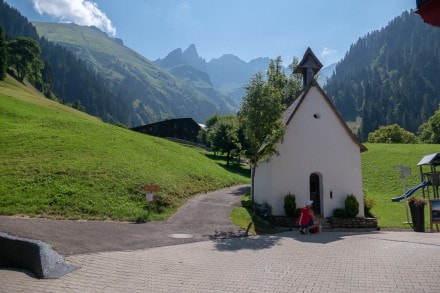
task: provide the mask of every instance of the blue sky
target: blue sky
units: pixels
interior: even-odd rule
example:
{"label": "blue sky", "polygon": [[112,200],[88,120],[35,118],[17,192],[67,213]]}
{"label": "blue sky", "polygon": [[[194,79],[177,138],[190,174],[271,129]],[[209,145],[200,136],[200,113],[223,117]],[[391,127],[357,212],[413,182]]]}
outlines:
{"label": "blue sky", "polygon": [[191,43],[196,45],[199,55],[208,61],[224,54],[233,54],[248,62],[252,59],[260,57],[274,58],[281,55],[286,64],[290,63],[294,56],[301,58],[307,47],[311,48],[325,66],[338,61],[343,57],[351,45],[369,32],[380,29],[404,11],[416,8],[416,0],[234,0],[54,0],[6,0],[11,6],[16,8],[31,21],[72,22],[84,25],[95,25],[110,35],[122,39],[126,45],[151,60],[164,57],[171,51],[177,48],[186,49]]}

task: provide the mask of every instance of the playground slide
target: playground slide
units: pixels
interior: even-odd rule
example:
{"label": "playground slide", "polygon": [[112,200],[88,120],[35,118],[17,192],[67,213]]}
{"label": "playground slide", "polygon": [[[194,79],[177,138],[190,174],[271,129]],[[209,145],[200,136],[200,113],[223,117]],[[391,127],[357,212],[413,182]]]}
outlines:
{"label": "playground slide", "polygon": [[393,198],[392,199],[393,202],[397,202],[403,199],[405,199],[409,197],[416,191],[419,189],[424,187],[429,184],[428,181],[425,181],[420,184],[413,187],[408,190],[403,194],[397,197]]}

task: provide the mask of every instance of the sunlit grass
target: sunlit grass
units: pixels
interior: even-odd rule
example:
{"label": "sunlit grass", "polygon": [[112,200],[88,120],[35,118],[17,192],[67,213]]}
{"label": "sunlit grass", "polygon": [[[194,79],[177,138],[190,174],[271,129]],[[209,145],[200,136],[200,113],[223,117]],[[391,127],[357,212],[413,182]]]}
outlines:
{"label": "sunlit grass", "polygon": [[[378,218],[378,222],[381,227],[394,228],[411,228],[407,223],[406,205],[404,199],[400,202],[391,202],[392,198],[402,194],[410,188],[421,183],[420,169],[417,163],[426,155],[438,152],[440,151],[440,145],[422,144],[366,144],[368,151],[362,154],[362,164],[364,195],[374,199],[376,203],[371,212]],[[403,180],[400,177],[400,169],[393,166],[400,164],[411,168],[411,175]],[[425,226],[428,226],[429,221],[428,214],[428,208],[425,208],[426,213],[425,220]],[[422,197],[422,191],[418,189],[413,196]],[[411,215],[409,219],[411,222]]]}
{"label": "sunlit grass", "polygon": [[[249,168],[241,166],[226,167],[222,157],[217,157],[198,149],[184,146],[161,139],[148,136],[103,123],[96,118],[44,98],[33,89],[8,78],[0,86],[0,214],[13,215],[17,214],[38,217],[79,219],[104,219],[138,221],[167,219],[179,205],[194,194],[236,184],[249,183]],[[418,163],[423,156],[440,151],[439,145],[416,144],[412,145],[390,144],[366,144],[369,150],[362,154],[362,164],[364,195],[375,200],[376,204],[371,211],[376,216],[381,227],[392,228],[408,228],[405,203],[390,200],[421,182]],[[242,229],[247,229],[251,223],[252,234],[265,230],[265,222],[256,225],[249,208],[248,199],[243,198],[243,207],[235,210],[231,216]],[[150,215],[142,186],[147,184],[157,184],[161,186],[161,191]],[[412,168],[412,174],[402,182],[399,169],[395,168],[398,163]],[[428,226],[429,219],[426,214],[424,226]],[[421,196],[420,190],[413,196]]]}
{"label": "sunlit grass", "polygon": [[[237,184],[249,183],[249,177],[245,171],[230,172],[243,169],[239,166],[232,169],[224,167],[224,161],[212,161],[203,150],[184,146],[164,139],[156,138],[104,123],[97,119],[49,100],[41,96],[36,96],[32,89],[27,88],[8,78],[5,82],[0,82],[0,214],[55,218],[140,221],[165,219],[171,215],[179,205],[194,194]],[[143,189],[143,185],[156,184],[162,186],[150,215]]]}
{"label": "sunlit grass", "polygon": [[243,197],[242,195],[241,202],[242,206],[234,209],[231,214],[231,219],[234,224],[241,229],[253,235],[258,234],[267,234],[279,232],[270,225],[270,223],[254,215],[253,211],[254,209],[250,196],[250,191],[249,189]]}

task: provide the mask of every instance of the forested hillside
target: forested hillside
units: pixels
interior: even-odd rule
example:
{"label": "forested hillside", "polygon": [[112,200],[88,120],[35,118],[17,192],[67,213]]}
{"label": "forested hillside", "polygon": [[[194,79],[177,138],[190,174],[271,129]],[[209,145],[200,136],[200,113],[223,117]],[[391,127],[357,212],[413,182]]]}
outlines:
{"label": "forested hillside", "polygon": [[118,121],[126,121],[128,118],[127,111],[124,111],[125,107],[121,100],[111,92],[107,88],[102,77],[88,69],[84,62],[80,61],[70,52],[59,46],[53,44],[44,39],[40,39],[34,27],[28,22],[27,18],[23,17],[18,10],[12,8],[2,0],[0,2],[0,24],[7,39],[13,39],[24,36],[38,41],[41,48],[41,59],[44,61],[43,80],[51,87],[47,90],[53,92],[61,102],[68,104],[81,104],[89,114],[96,116],[101,117],[104,121],[114,123]]}
{"label": "forested hillside", "polygon": [[95,27],[87,27],[74,24],[48,23],[38,23],[34,22],[37,32],[49,40],[62,46],[74,53],[76,57],[86,62],[89,67],[98,72],[105,78],[108,89],[117,94],[119,99],[123,100],[124,104],[128,109],[129,121],[122,121],[129,126],[135,126],[176,117],[190,117],[199,123],[203,122],[213,114],[223,115],[233,113],[238,110],[238,106],[230,104],[225,97],[218,95],[212,96],[189,83],[163,69],[131,49],[123,45],[121,40],[112,38]]}
{"label": "forested hillside", "polygon": [[122,123],[130,127],[176,117],[190,117],[201,123],[214,114],[224,115],[237,112],[238,104],[225,95],[218,94],[207,87],[198,87],[169,73],[129,48],[124,46],[122,40],[110,38],[106,34],[94,27],[84,27],[73,24],[37,23],[38,32],[17,10],[0,0],[0,24],[8,40],[24,37],[29,37],[39,42],[41,53],[40,57],[44,62],[43,76],[44,88],[38,88],[48,96],[63,103],[73,105],[77,108],[111,123]]}
{"label": "forested hillside", "polygon": [[417,132],[420,125],[433,115],[440,102],[440,29],[424,23],[420,17],[413,12],[404,12],[401,16],[397,17],[381,30],[372,32],[361,38],[352,46],[343,59],[336,66],[334,73],[327,83],[324,89],[346,121],[355,121],[357,117],[362,117],[362,124],[359,135],[362,140],[366,139],[369,133],[375,130],[381,125],[388,125],[396,123],[411,132]]}

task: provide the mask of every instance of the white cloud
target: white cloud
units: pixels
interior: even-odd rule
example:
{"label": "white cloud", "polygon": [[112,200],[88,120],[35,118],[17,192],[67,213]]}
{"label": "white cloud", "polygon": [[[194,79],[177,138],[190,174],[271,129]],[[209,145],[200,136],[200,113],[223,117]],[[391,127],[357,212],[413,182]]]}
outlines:
{"label": "white cloud", "polygon": [[197,23],[193,15],[192,6],[188,3],[183,2],[176,5],[172,10],[170,14],[171,19],[170,20],[174,25],[180,28],[184,28],[186,29],[195,26]]}
{"label": "white cloud", "polygon": [[39,14],[47,14],[66,22],[72,22],[80,25],[91,26],[95,26],[108,33],[113,36],[116,34],[116,30],[111,21],[106,15],[106,14],[99,9],[97,4],[94,2],[86,0],[33,0],[34,8]]}
{"label": "white cloud", "polygon": [[328,47],[324,47],[322,52],[321,53],[320,57],[326,57],[328,56],[337,54],[337,50],[326,48]]}

